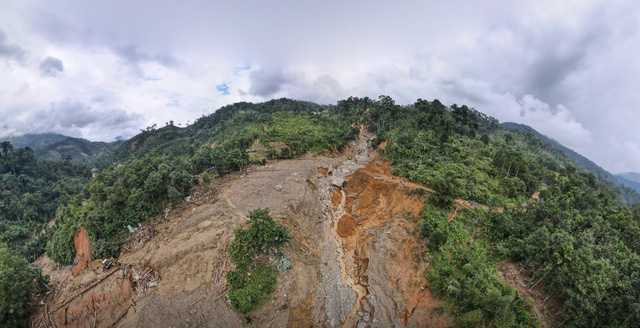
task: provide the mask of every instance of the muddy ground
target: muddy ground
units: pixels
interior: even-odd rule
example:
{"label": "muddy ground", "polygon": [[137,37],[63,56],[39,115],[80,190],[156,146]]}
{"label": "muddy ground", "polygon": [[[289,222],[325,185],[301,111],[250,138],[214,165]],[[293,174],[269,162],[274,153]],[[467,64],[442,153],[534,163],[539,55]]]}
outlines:
{"label": "muddy ground", "polygon": [[[52,291],[42,301],[33,319],[33,326],[112,327],[391,327],[447,326],[451,321],[437,309],[442,305],[431,296],[422,276],[424,264],[421,258],[422,246],[416,233],[416,222],[409,219],[420,211],[425,196],[407,194],[415,185],[389,174],[388,164],[371,154],[367,144],[368,137],[364,135],[346,153],[335,157],[309,156],[301,159],[272,162],[264,166],[253,166],[199,189],[183,208],[170,212],[141,227],[133,236],[116,266],[104,272],[86,268],[73,277],[67,268],[59,267],[44,256],[36,261],[51,278]],[[248,212],[257,208],[269,208],[274,219],[291,230],[293,237],[291,244],[282,251],[293,264],[293,269],[278,276],[278,287],[267,302],[251,314],[252,322],[248,323],[227,304],[225,272],[232,268],[226,250],[233,237],[233,230],[246,224]]]}

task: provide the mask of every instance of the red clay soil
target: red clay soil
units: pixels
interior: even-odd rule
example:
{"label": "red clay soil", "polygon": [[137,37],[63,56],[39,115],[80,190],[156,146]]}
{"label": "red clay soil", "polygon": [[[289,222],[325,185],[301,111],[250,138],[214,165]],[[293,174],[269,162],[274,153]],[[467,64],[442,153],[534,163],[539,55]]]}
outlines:
{"label": "red clay soil", "polygon": [[57,327],[110,327],[118,321],[128,310],[132,304],[130,302],[135,293],[131,282],[126,276],[122,277],[119,272],[115,272],[102,283],[89,290],[82,296],[78,297],[68,304],[58,309],[53,309],[50,316]]}
{"label": "red clay soil", "polygon": [[345,213],[338,222],[338,224],[337,231],[339,236],[343,238],[346,238],[354,234],[356,228],[354,219],[349,214]]}
{"label": "red clay soil", "polygon": [[[425,195],[407,193],[416,188],[431,189],[404,179],[390,175],[390,168],[387,161],[374,158],[367,167],[358,170],[346,179],[344,190],[346,196],[345,213],[338,223],[338,234],[345,239],[345,249],[354,260],[356,267],[352,272],[368,285],[382,285],[386,295],[390,295],[396,306],[392,309],[384,308],[385,322],[397,322],[405,326],[447,327],[452,322],[448,316],[438,314],[437,308],[443,305],[440,301],[432,297],[425,285],[423,273],[426,268],[421,256],[424,246],[415,233],[418,223],[406,219],[407,215],[418,216],[425,201]],[[334,195],[334,206],[340,198],[341,194],[338,190]]]}
{"label": "red clay soil", "polygon": [[87,265],[91,262],[91,258],[90,243],[88,234],[84,227],[82,227],[74,232],[74,242],[76,254],[76,258],[78,259],[78,263],[73,266],[72,271],[72,275],[76,276],[87,267]]}

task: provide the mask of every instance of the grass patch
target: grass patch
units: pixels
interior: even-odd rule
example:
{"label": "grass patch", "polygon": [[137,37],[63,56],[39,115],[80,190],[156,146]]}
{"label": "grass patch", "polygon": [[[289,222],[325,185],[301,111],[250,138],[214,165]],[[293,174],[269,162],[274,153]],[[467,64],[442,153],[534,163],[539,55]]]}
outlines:
{"label": "grass patch", "polygon": [[[235,229],[235,238],[229,246],[228,251],[232,261],[236,266],[236,270],[227,272],[227,279],[231,288],[229,295],[232,308],[241,313],[246,314],[265,302],[276,287],[277,277],[279,268],[290,269],[292,264],[285,259],[279,249],[284,245],[290,242],[291,237],[287,229],[275,223],[269,214],[269,209],[257,209],[249,213],[249,227],[245,229]],[[271,263],[269,255],[275,255],[275,263]]]}

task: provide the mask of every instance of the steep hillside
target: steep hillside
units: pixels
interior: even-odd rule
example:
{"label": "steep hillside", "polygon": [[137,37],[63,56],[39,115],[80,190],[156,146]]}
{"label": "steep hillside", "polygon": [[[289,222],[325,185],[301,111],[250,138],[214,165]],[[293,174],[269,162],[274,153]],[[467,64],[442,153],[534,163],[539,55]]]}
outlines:
{"label": "steep hillside", "polygon": [[[640,271],[640,209],[626,206],[608,180],[580,168],[563,150],[530,132],[507,130],[496,120],[466,106],[446,106],[435,100],[401,106],[383,95],[377,100],[353,97],[325,107],[287,99],[228,105],[186,127],[152,127],[119,146],[113,153],[118,162],[100,173],[77,195],[58,208],[52,234],[47,244],[47,255],[36,262],[51,276],[51,290],[32,319],[33,326],[138,326],[223,324],[227,326],[313,326],[370,327],[405,326],[530,327],[632,325],[640,323],[640,282],[634,273]],[[269,207],[269,220],[257,222],[250,212]],[[116,264],[103,268],[101,260],[113,257]]]}
{"label": "steep hillside", "polygon": [[46,228],[46,224],[54,218],[58,206],[65,203],[73,196],[78,193],[89,179],[90,171],[88,167],[66,162],[45,161],[37,159],[34,153],[30,148],[16,149],[8,142],[2,142],[0,152],[0,248],[5,245],[13,251],[31,260],[43,253],[49,232]]}
{"label": "steep hillside", "polygon": [[[407,221],[407,213],[418,216],[425,196],[406,194],[414,185],[385,173],[384,164],[368,161],[368,147],[355,145],[344,156],[306,156],[301,159],[273,162],[265,166],[253,166],[194,190],[193,197],[183,208],[170,212],[143,226],[134,234],[118,260],[119,266],[105,272],[89,270],[69,280],[64,268],[57,268],[44,258],[38,261],[52,277],[56,292],[47,298],[51,319],[57,326],[84,327],[88,325],[128,327],[153,327],[188,323],[198,326],[213,322],[230,327],[249,326],[257,327],[360,326],[382,327],[395,326],[420,327],[447,327],[451,320],[437,309],[443,304],[431,296],[422,279],[424,264],[420,259],[422,244],[415,232],[417,222]],[[229,290],[224,275],[232,266],[226,250],[233,237],[234,230],[246,224],[248,212],[258,208],[269,208],[273,217],[292,232],[292,243],[283,249],[284,255],[292,264],[292,268],[281,275],[277,288],[264,305],[251,314],[251,323],[244,322],[227,303]],[[47,324],[46,313],[41,313],[33,322]]]}
{"label": "steep hillside", "polygon": [[575,163],[579,167],[597,176],[602,181],[606,183],[611,187],[615,189],[619,189],[621,195],[627,203],[632,204],[640,203],[640,183],[633,183],[634,180],[624,176],[615,176],[599,166],[592,161],[558,142],[541,134],[537,131],[527,125],[509,122],[500,124],[505,128],[510,130],[533,134],[539,139],[547,142],[552,145],[563,153]]}

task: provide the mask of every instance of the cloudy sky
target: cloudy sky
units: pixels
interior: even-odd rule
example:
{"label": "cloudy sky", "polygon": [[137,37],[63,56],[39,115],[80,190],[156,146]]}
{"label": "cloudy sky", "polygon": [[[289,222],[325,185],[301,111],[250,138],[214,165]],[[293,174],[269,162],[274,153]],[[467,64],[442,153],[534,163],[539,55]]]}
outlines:
{"label": "cloudy sky", "polygon": [[583,154],[612,172],[640,171],[640,3],[636,1],[516,1],[345,1],[255,0],[228,1],[88,0],[2,0],[0,7],[0,137],[25,133],[54,132],[96,140],[112,140],[117,136],[130,137],[144,127],[173,120],[185,124],[226,104],[241,101],[261,101],[277,97],[288,97],[329,104],[352,95],[375,97],[381,94],[392,96],[400,104],[412,103],[416,98],[438,99],[447,104],[466,104],[499,119],[527,124]]}

